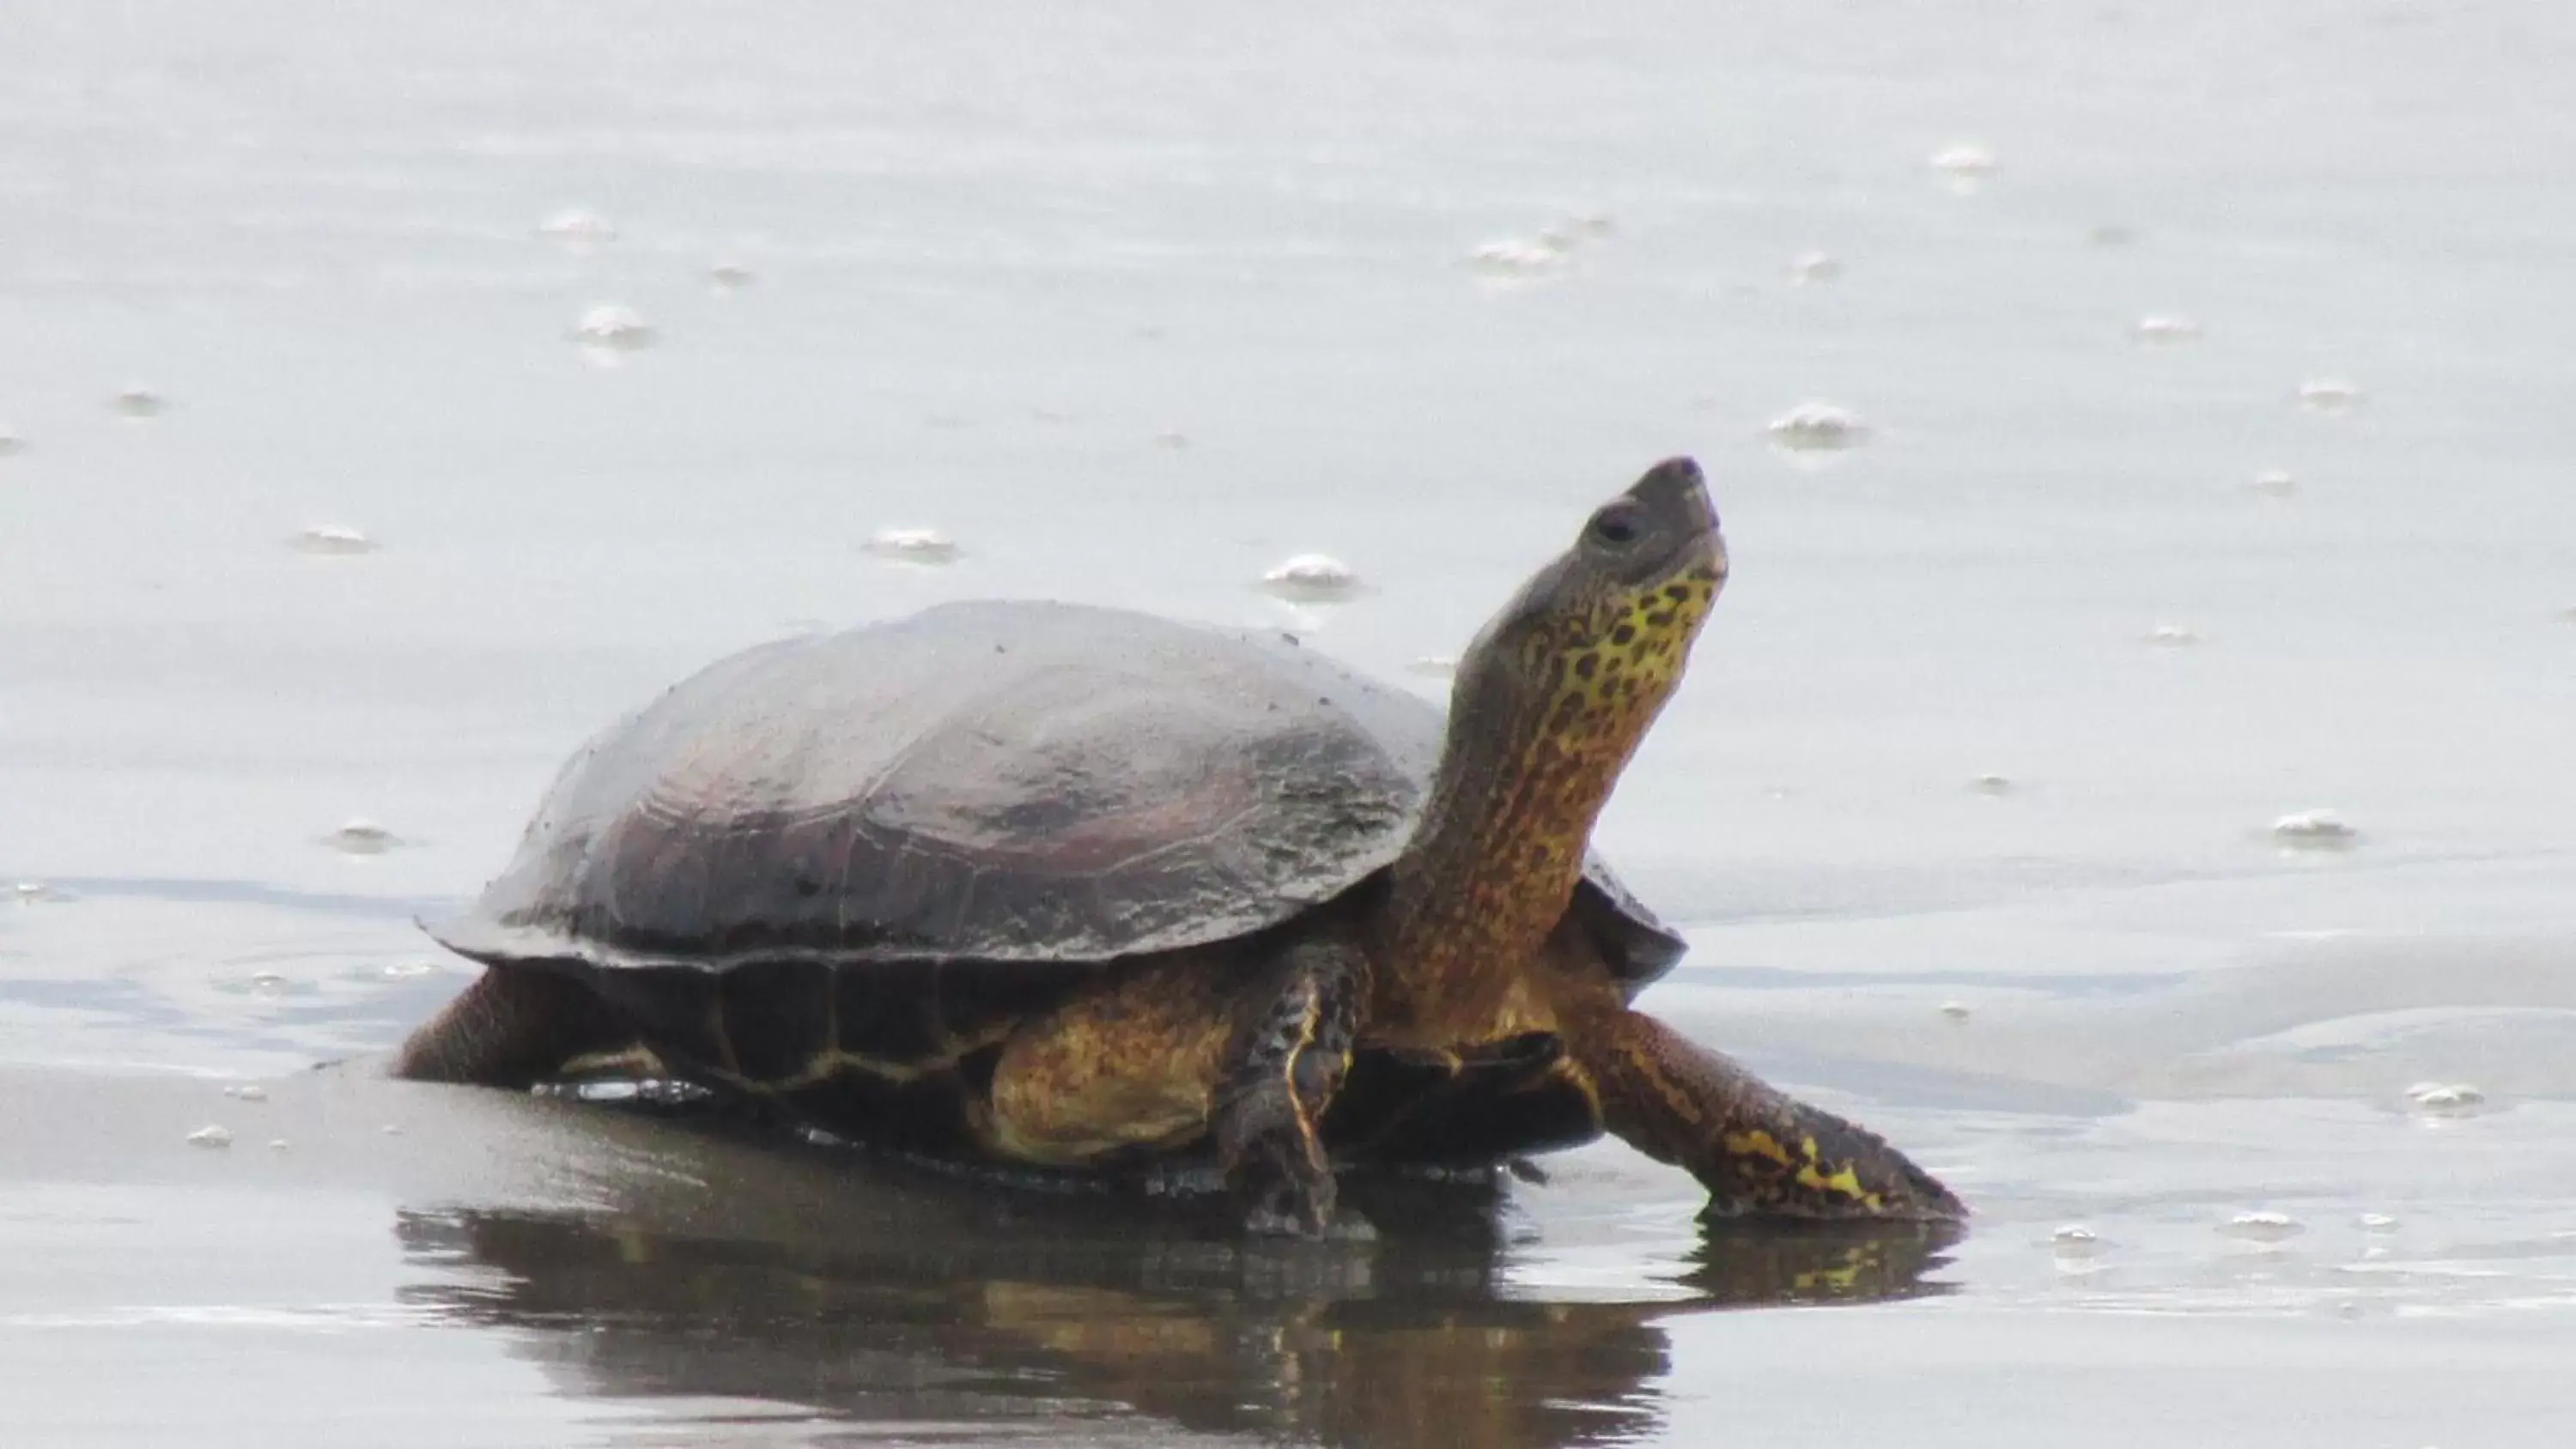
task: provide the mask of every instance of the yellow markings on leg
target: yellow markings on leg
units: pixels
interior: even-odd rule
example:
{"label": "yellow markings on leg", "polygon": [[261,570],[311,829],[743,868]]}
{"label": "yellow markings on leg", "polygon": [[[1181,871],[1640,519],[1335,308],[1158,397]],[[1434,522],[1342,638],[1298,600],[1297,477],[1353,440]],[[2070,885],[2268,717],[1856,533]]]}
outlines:
{"label": "yellow markings on leg", "polygon": [[1816,1192],[1840,1195],[1874,1210],[1884,1207],[1881,1195],[1866,1188],[1852,1164],[1825,1164],[1815,1137],[1802,1137],[1795,1155],[1769,1132],[1758,1128],[1743,1132],[1722,1134],[1721,1144],[1729,1154],[1740,1157],[1758,1157],[1790,1171],[1790,1181]]}

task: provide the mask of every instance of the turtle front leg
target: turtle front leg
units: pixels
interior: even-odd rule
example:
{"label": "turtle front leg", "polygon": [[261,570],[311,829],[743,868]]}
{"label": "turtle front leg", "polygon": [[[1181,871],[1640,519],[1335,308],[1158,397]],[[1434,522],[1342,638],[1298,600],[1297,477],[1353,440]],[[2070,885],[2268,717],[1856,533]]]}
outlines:
{"label": "turtle front leg", "polygon": [[1649,1156],[1691,1172],[1710,1192],[1707,1215],[1831,1219],[1959,1220],[1968,1209],[1950,1190],[1877,1135],[1845,1119],[1793,1099],[1719,1053],[1700,1046],[1658,1020],[1620,1005],[1604,1004],[1569,1021],[1569,1045],[1579,1066],[1596,1086],[1606,1129]]}
{"label": "turtle front leg", "polygon": [[1321,1132],[1325,1112],[1349,1072],[1368,970],[1363,952],[1345,941],[1321,938],[1298,941],[1284,951],[1267,990],[1251,999],[1226,1058],[1225,1075],[1214,1099],[1211,1131],[1230,1186],[1246,1207],[1248,1229],[1256,1233],[1322,1236],[1331,1224],[1336,1196],[1335,1174]]}

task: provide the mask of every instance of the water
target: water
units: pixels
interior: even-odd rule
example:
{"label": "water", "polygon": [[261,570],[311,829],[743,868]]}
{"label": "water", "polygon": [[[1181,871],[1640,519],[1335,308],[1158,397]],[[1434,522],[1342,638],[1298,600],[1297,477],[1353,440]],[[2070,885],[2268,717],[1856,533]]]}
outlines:
{"label": "water", "polygon": [[[0,1396],[14,1444],[1095,1442],[1642,1443],[2555,1444],[2576,1337],[2576,754],[2576,494],[2568,493],[2574,20],[2542,3],[1825,7],[1318,6],[1221,18],[1149,3],[988,8],[187,5],[141,1],[14,13],[0,66],[0,881]],[[468,977],[412,928],[496,870],[562,755],[593,728],[726,649],[973,595],[1053,596],[1285,627],[1424,694],[1508,589],[1647,462],[1686,450],[1710,467],[1737,569],[1688,679],[1603,822],[1602,844],[1694,948],[1648,1006],[1908,1147],[1979,1209],[1963,1241],[1703,1233],[1689,1184],[1609,1144],[1553,1159],[1547,1185],[1390,1191],[1376,1247],[1252,1249],[1190,1212],[1029,1197],[595,1105],[401,1087],[366,1068]],[[1868,422],[1865,448],[1791,455],[1767,426],[1815,397]],[[1262,593],[1264,572],[1318,553],[1370,586],[1329,608]],[[566,334],[603,303],[651,321],[650,349],[584,348]],[[889,527],[961,541],[941,568],[868,548]],[[2138,346],[2141,319],[2190,319],[2189,346]]]}

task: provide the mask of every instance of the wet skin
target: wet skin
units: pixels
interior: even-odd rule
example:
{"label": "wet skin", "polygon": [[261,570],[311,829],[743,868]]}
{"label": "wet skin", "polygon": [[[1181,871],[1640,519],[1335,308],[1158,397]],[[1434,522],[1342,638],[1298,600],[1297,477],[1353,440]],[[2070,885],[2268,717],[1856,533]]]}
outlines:
{"label": "wet skin", "polygon": [[1152,1157],[1211,1152],[1255,1231],[1322,1235],[1334,1222],[1336,1161],[1371,1156],[1497,1158],[1612,1134],[1700,1179],[1714,1214],[1817,1218],[1954,1219],[1965,1209],[1947,1189],[1871,1133],[1786,1096],[1629,1006],[1632,994],[1572,907],[1593,826],[1624,767],[1677,685],[1728,570],[1726,551],[1697,465],[1674,458],[1595,511],[1571,546],[1523,585],[1462,656],[1438,767],[1413,836],[1383,875],[1281,927],[1233,942],[1112,963],[1087,980],[1023,992],[1037,1007],[955,1025],[928,1049],[898,1060],[852,1050],[833,1033],[822,1051],[753,1070],[763,1045],[737,1018],[782,1007],[778,992],[717,991],[676,1030],[621,1010],[616,972],[592,982],[524,969],[495,969],[406,1045],[396,1070],[426,1080],[521,1082],[580,1071],[661,1071],[774,1098],[827,1082],[894,1084],[896,1093],[831,1113],[834,1130],[1050,1168],[1109,1171]]}

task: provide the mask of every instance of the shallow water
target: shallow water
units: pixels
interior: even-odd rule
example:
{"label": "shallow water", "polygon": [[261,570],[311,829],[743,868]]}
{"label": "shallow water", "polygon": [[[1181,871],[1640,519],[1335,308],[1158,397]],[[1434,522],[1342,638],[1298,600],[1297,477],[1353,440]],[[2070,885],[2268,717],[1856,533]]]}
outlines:
{"label": "shallow water", "polygon": [[[0,1403],[10,1444],[1095,1442],[1594,1443],[2557,1443],[2576,1319],[2576,494],[2569,494],[2576,20],[2543,3],[1826,7],[1317,6],[1224,20],[1147,3],[854,14],[823,6],[195,6],[133,2],[15,14],[0,56],[0,740],[0,948]],[[1604,820],[1601,843],[1694,948],[1649,1006],[1906,1146],[1979,1209],[1962,1241],[1702,1232],[1689,1183],[1606,1144],[1500,1193],[1376,1185],[1379,1244],[1249,1249],[1191,1211],[1030,1196],[597,1108],[379,1082],[370,1061],[468,978],[411,927],[497,870],[557,762],[584,734],[718,652],[978,594],[1056,596],[1285,628],[1415,689],[1597,499],[1679,450],[1709,465],[1737,570],[1685,684]],[[1776,449],[1768,425],[1811,399],[1850,410],[1856,447]],[[1314,552],[1357,572],[1347,602],[1281,601],[1262,575]],[[2303,847],[2271,836],[2277,818],[2327,808],[2359,834]],[[574,334],[605,304],[651,327],[587,350]],[[2423,1112],[2415,1083],[2474,1083],[2482,1111]],[[870,540],[927,527],[956,544],[947,563]],[[1961,145],[1991,153],[1981,180],[1930,161]],[[613,236],[540,234],[582,207]]]}

